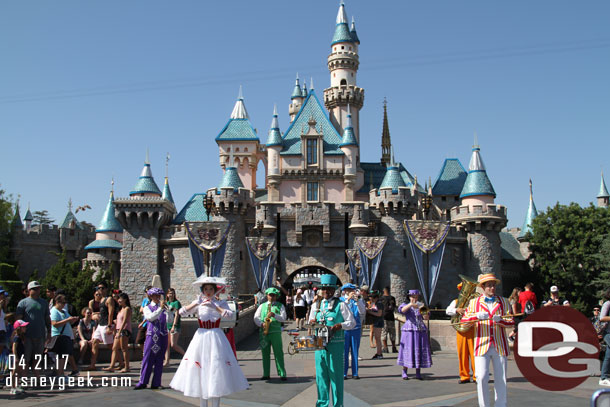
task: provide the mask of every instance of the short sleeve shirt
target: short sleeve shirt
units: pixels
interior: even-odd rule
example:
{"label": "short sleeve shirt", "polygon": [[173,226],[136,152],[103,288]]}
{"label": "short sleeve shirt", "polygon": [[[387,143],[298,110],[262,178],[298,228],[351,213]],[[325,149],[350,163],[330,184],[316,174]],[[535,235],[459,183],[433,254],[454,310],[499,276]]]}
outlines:
{"label": "short sleeve shirt", "polygon": [[[71,324],[67,323],[58,327],[52,326],[51,331],[52,336],[64,335],[72,338],[73,334]],[[63,310],[61,311],[54,307],[50,312],[51,321],[61,321],[71,316]]]}
{"label": "short sleeve shirt", "polygon": [[31,338],[44,338],[46,334],[46,317],[49,313],[48,302],[42,298],[34,299],[27,297],[18,302],[16,313],[18,315],[22,315],[22,319],[30,324],[26,328],[26,337]]}

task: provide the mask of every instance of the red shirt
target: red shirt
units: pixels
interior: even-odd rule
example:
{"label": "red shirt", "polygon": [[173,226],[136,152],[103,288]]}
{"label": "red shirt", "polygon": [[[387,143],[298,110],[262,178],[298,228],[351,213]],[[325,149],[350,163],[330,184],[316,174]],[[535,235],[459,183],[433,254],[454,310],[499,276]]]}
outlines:
{"label": "red shirt", "polygon": [[537,300],[536,296],[534,292],[525,290],[526,291],[522,291],[519,295],[519,299],[518,301],[521,306],[522,313],[525,309],[526,303],[527,301],[531,301],[535,309],[536,307],[537,309]]}

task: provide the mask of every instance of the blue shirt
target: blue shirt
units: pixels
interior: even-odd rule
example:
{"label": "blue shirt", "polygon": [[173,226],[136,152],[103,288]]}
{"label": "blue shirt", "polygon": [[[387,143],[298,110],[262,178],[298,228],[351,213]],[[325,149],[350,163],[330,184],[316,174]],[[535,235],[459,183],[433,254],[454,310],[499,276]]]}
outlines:
{"label": "blue shirt", "polygon": [[[148,297],[145,297],[142,301],[141,307],[144,308],[150,303],[150,301]],[[144,324],[143,322],[142,328],[145,328],[147,325],[147,323],[145,319],[144,320]]]}
{"label": "blue shirt", "polygon": [[[71,327],[70,323],[67,323],[58,327],[52,325],[51,332],[51,336],[65,335],[71,338],[73,337],[72,327]],[[50,312],[51,321],[61,321],[70,317],[68,313],[62,310],[61,311],[54,307],[53,307]]]}

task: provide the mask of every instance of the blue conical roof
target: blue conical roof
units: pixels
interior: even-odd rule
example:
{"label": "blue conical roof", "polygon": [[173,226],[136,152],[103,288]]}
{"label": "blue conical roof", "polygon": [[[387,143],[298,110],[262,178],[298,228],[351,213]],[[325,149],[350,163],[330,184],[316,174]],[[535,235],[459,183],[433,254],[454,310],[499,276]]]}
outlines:
{"label": "blue conical roof", "polygon": [[151,172],[150,163],[145,162],[143,169],[139,178],[137,182],[132,191],[130,191],[130,196],[137,194],[144,193],[148,193],[157,194],[160,196],[162,195],[160,190],[157,185],[153,177]]}
{"label": "blue conical roof", "polygon": [[353,145],[358,145],[354,132],[352,122],[352,118],[350,108],[348,104],[348,112],[346,125],[344,129],[341,143],[339,146],[341,147]]}
{"label": "blue conical roof", "polygon": [[352,21],[351,25],[350,34],[352,38],[355,43],[360,44],[360,40],[359,39],[356,31],[354,18],[352,16]]}
{"label": "blue conical roof", "polygon": [[113,192],[111,192],[105,211],[96,231],[97,232],[120,232],[124,231],[122,227],[115,217],[114,198]]}
{"label": "blue conical roof", "polygon": [[379,188],[380,190],[383,189],[391,188],[393,193],[398,192],[398,187],[406,187],[404,180],[400,173],[398,165],[388,166],[384,178]]}
{"label": "blue conical roof", "polygon": [[302,92],[299,81],[298,74],[297,76],[294,89],[292,95],[291,94],[291,99],[293,99],[303,97]]}
{"label": "blue conical roof", "polygon": [[345,11],[345,7],[343,3],[341,3],[339,9],[336,21],[336,26],[331,45],[341,42],[349,42],[354,43],[348,24],[347,16]]}
{"label": "blue conical roof", "polygon": [[236,189],[244,187],[242,182],[238,174],[236,167],[226,167],[223,177],[219,186],[218,187],[218,191],[221,188],[232,188]]}
{"label": "blue conical roof", "polygon": [[171,202],[172,203],[174,203],[173,197],[169,186],[168,177],[165,177],[165,182],[163,191],[162,196],[162,198]]}
{"label": "blue conical roof", "polygon": [[460,195],[460,198],[471,196],[492,196],[495,198],[496,194],[490,180],[487,175],[486,170],[480,155],[480,150],[479,146],[474,146],[473,149],[467,177]]}
{"label": "blue conical roof", "polygon": [[78,229],[79,229],[83,230],[84,228],[80,222],[77,219],[71,210],[69,210],[64,219],[60,225],[59,228],[71,228],[71,225],[73,225]]}
{"label": "blue conical roof", "polygon": [[450,195],[459,196],[461,193],[467,177],[467,173],[457,158],[447,158],[444,162],[440,172],[432,188],[432,194],[436,196],[443,195]]}
{"label": "blue conical roof", "polygon": [[279,124],[277,111],[277,107],[274,105],[273,119],[270,128],[266,145],[267,147],[276,146],[282,146],[282,138],[281,133],[279,128]]}
{"label": "blue conical roof", "polygon": [[176,216],[172,223],[180,225],[186,221],[192,222],[199,221],[204,221],[208,220],[207,213],[204,204],[205,193],[197,193],[192,196],[187,203]]}
{"label": "blue conical roof", "polygon": [[33,216],[30,210],[29,205],[26,214],[24,218],[25,221],[31,221],[33,220]]}
{"label": "blue conical roof", "polygon": [[240,88],[238,99],[235,104],[229,120],[222,130],[220,132],[216,138],[216,141],[260,141],[255,130],[249,120],[249,116],[245,107],[241,86]]}
{"label": "blue conical roof", "polygon": [[520,233],[517,238],[523,238],[528,232],[532,233],[532,226],[533,220],[538,214],[533,200],[533,196],[531,188],[531,180],[530,183],[530,198],[528,210]]}
{"label": "blue conical roof", "polygon": [[604,180],[603,171],[601,175],[601,180],[599,192],[597,198],[610,198],[610,196]]}
{"label": "blue conical roof", "polygon": [[20,212],[19,203],[18,200],[16,204],[14,216],[12,222],[12,226],[15,228],[22,228],[23,226],[23,224],[20,217]]}

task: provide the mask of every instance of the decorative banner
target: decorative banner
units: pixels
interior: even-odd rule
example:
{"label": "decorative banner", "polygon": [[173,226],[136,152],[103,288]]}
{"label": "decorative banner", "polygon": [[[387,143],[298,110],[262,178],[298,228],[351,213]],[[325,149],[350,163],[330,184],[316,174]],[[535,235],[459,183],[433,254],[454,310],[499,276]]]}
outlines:
{"label": "decorative banner", "polygon": [[[356,250],[358,250],[361,262],[361,276],[359,284],[365,283],[372,290],[374,285],[381,261],[383,249],[387,241],[387,237],[356,237],[354,240],[354,246]],[[371,263],[369,266],[369,259]]]}
{"label": "decorative banner", "polygon": [[246,237],[246,245],[258,288],[263,291],[273,285],[273,274],[275,262],[277,255],[277,250],[274,249],[275,241],[273,237]]}
{"label": "decorative banner", "polygon": [[188,240],[196,275],[198,277],[205,273],[205,258],[204,253],[212,254],[208,274],[210,276],[219,277],[223,266],[226,247],[226,240],[231,226],[231,222],[185,222],[189,239]]}
{"label": "decorative banner", "polygon": [[218,249],[225,241],[231,226],[231,222],[223,221],[211,221],[207,222],[185,222],[189,239],[201,250],[213,251]]}
{"label": "decorative banner", "polygon": [[404,229],[409,238],[410,245],[418,277],[426,305],[430,305],[438,280],[442,263],[446,240],[450,226],[448,222],[413,220],[408,220],[404,222]]}
{"label": "decorative banner", "polygon": [[346,252],[350,273],[351,280],[357,285],[360,286],[362,281],[359,281],[359,271],[361,268],[361,262],[360,258],[359,251],[355,249],[347,249]]}
{"label": "decorative banner", "polygon": [[436,251],[443,243],[450,229],[450,223],[446,222],[419,220],[406,220],[404,223],[404,227],[407,234],[416,246],[422,251],[430,253]]}

